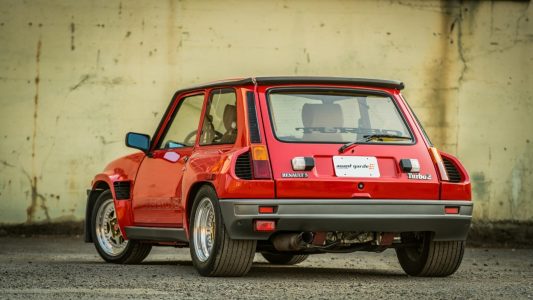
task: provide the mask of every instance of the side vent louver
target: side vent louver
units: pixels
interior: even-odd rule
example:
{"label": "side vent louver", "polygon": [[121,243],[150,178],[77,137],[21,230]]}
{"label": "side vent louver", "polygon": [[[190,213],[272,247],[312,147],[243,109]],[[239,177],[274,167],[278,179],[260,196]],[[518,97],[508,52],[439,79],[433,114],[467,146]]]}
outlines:
{"label": "side vent louver", "polygon": [[130,181],[117,181],[113,183],[114,187],[116,200],[122,200],[129,199],[130,197]]}
{"label": "side vent louver", "polygon": [[237,158],[235,168],[235,172],[236,176],[242,179],[250,180],[253,178],[252,174],[251,163],[250,152],[246,152],[242,154]]}
{"label": "side vent louver", "polygon": [[456,183],[461,182],[461,176],[459,171],[452,161],[444,157],[443,156],[443,160],[445,168],[449,178],[449,182],[451,182]]}

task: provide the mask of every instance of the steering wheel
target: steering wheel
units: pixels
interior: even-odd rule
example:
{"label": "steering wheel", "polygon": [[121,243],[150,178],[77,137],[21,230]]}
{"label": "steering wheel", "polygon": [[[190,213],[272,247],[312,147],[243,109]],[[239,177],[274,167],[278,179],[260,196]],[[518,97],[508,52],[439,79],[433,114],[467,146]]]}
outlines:
{"label": "steering wheel", "polygon": [[[204,143],[205,142],[209,142],[209,143],[215,140],[219,140],[223,137],[222,133],[213,129],[206,132]],[[195,130],[191,132],[185,137],[183,144],[190,146],[194,144],[194,140],[190,140],[195,137],[196,137],[198,130]]]}

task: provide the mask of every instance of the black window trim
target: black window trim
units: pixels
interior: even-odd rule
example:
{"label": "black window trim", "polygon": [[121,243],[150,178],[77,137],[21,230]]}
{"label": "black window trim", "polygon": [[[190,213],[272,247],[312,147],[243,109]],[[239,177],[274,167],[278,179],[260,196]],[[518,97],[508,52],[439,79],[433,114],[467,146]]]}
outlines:
{"label": "black window trim", "polygon": [[327,91],[339,91],[357,94],[358,93],[364,93],[370,95],[375,95],[389,97],[392,101],[409,133],[412,139],[412,143],[402,143],[380,142],[361,142],[356,144],[373,145],[384,145],[407,146],[417,145],[418,141],[417,138],[401,110],[394,96],[389,92],[358,88],[320,87],[306,86],[308,87],[274,87],[266,90],[266,99],[270,124],[273,136],[278,141],[282,143],[303,144],[346,144],[346,142],[330,142],[314,141],[310,142],[306,141],[287,141],[279,139],[274,129],[272,115],[272,110],[270,100],[270,94],[278,92],[289,91],[293,92],[297,91],[304,92]]}
{"label": "black window trim", "polygon": [[[238,111],[237,113],[238,100],[237,89],[233,87],[216,87],[208,90],[205,94],[207,96],[205,100],[205,107],[203,115],[201,116],[199,132],[200,133],[199,138],[201,139],[202,130],[206,115],[210,107],[213,94],[214,91],[231,91],[235,95],[236,117],[236,125],[238,125]],[[234,145],[237,141],[237,137],[233,143],[218,143],[202,144],[198,140],[198,147],[220,146],[227,145]],[[238,138],[240,129],[241,128],[237,127],[237,136]]]}

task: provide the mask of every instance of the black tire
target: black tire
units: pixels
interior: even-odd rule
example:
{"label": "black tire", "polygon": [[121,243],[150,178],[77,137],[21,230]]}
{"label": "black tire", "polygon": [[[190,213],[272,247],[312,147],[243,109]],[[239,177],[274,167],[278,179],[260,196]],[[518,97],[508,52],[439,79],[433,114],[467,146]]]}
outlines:
{"label": "black tire", "polygon": [[310,255],[301,254],[297,255],[281,253],[263,252],[262,251],[262,255],[269,263],[277,265],[295,265],[300,263],[306,260],[309,256]]}
{"label": "black tire", "polygon": [[[100,194],[92,210],[91,223],[91,232],[93,241],[98,254],[107,262],[121,264],[137,264],[143,261],[151,251],[152,245],[133,240],[128,240],[125,247],[114,254],[110,254],[110,250],[104,246],[102,240],[97,233],[97,216],[100,209],[103,205],[109,205],[110,200],[112,204],[113,198],[111,192],[108,190]],[[114,210],[114,204],[113,206],[113,212]],[[122,236],[120,233],[120,239]]]}
{"label": "black tire", "polygon": [[406,240],[413,242],[418,243],[418,247],[410,248],[397,248],[396,251],[399,262],[404,271],[409,275],[423,277],[443,277],[448,276],[456,272],[460,265],[464,254],[465,241],[432,241],[430,234],[424,234],[420,237],[416,238],[412,235],[407,236]]}
{"label": "black tire", "polygon": [[[245,275],[251,268],[255,254],[257,241],[253,240],[234,240],[230,238],[224,226],[216,192],[209,186],[204,186],[197,192],[191,212],[189,225],[190,239],[190,249],[193,265],[202,276],[207,276],[211,277],[222,276],[233,277]],[[201,231],[196,232],[195,223],[200,204],[209,206],[211,202],[213,212],[214,220],[211,224],[215,227],[210,229],[214,232],[214,240],[212,233],[209,239],[213,241],[211,249],[204,257],[202,257],[205,253],[200,250],[196,250],[197,246],[201,249],[201,241],[197,243],[196,238],[201,235]],[[200,213],[205,209],[200,208]]]}

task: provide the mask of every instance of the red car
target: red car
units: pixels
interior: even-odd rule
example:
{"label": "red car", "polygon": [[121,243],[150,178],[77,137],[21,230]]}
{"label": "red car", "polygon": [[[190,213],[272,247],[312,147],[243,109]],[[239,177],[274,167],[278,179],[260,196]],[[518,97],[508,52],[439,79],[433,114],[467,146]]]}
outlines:
{"label": "red car", "polygon": [[98,252],[105,261],[116,263],[140,263],[154,246],[189,247],[194,266],[203,276],[242,276],[249,271],[257,251],[268,261],[275,264],[296,264],[305,260],[310,254],[367,251],[380,252],[393,247],[404,271],[412,276],[445,276],[455,273],[461,262],[472,215],[471,186],[467,172],[458,159],[434,148],[415,115],[400,93],[404,86],[402,82],[370,79],[315,77],[257,77],[216,82],[176,91],[153,136],[136,133],[126,134],[126,145],[142,151],[112,161],[102,173],[96,175],[88,192],[85,241],[94,243]]}

